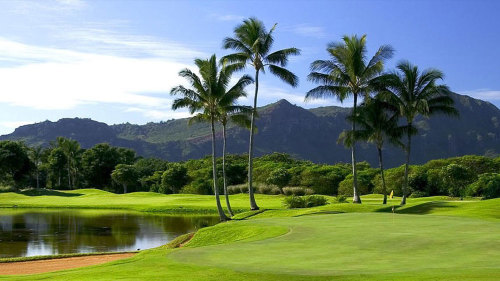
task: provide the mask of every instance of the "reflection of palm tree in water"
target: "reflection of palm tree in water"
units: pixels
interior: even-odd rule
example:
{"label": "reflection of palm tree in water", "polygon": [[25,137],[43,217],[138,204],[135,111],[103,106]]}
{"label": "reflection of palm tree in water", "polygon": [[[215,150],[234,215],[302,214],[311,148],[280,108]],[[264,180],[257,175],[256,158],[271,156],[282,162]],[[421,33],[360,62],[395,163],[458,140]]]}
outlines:
{"label": "reflection of palm tree in water", "polygon": [[218,222],[217,217],[199,217],[191,216],[181,217],[115,212],[96,215],[93,211],[58,210],[39,213],[18,211],[11,215],[0,216],[0,257],[10,257],[84,252],[107,251],[127,251],[159,246],[180,235]]}

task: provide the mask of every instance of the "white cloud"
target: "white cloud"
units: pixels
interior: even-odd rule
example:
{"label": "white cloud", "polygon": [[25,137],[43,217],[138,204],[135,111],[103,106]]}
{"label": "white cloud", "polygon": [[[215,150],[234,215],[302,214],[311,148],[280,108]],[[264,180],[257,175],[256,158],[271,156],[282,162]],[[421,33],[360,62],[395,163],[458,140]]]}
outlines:
{"label": "white cloud", "polygon": [[[319,106],[340,105],[334,100],[321,99],[311,100],[307,102],[304,101],[305,93],[296,92],[292,91],[288,91],[286,88],[272,87],[263,83],[259,85],[259,107],[282,99],[285,99],[291,103],[299,106],[308,108],[313,107]],[[254,86],[252,85],[247,88],[248,96],[239,100],[239,104],[253,105],[253,100]]]}
{"label": "white cloud", "polygon": [[126,112],[135,112],[143,114],[146,117],[150,119],[158,121],[165,120],[176,119],[189,117],[192,115],[188,113],[190,112],[184,111],[174,111],[167,109],[162,110],[156,109],[151,109],[134,107],[126,108]]}
{"label": "white cloud", "polygon": [[473,97],[476,98],[489,101],[500,101],[500,90],[480,89],[476,89],[478,90],[467,91],[463,91],[461,92],[465,94]]}
{"label": "white cloud", "polygon": [[35,123],[35,121],[3,121],[5,122],[0,122],[0,126],[3,127],[10,129],[14,129],[24,125],[31,124]]}
{"label": "white cloud", "polygon": [[224,15],[216,14],[212,14],[211,17],[219,21],[226,21],[235,22],[239,22],[245,19],[245,17],[240,15],[228,14]]}
{"label": "white cloud", "polygon": [[[70,109],[82,104],[95,103],[113,103],[152,108],[163,107],[170,102],[168,93],[172,87],[183,82],[178,75],[178,71],[189,66],[160,56],[145,58],[122,57],[116,56],[87,53],[61,49],[33,46],[11,41],[4,39],[0,39],[0,76],[3,80],[0,84],[0,103],[39,109]],[[180,48],[178,52],[190,52]],[[164,93],[164,97],[153,94]],[[9,61],[18,63],[13,66]]]}
{"label": "white cloud", "polygon": [[326,37],[326,33],[323,27],[319,26],[316,26],[308,24],[298,24],[296,25],[284,27],[285,30],[290,31],[296,34],[307,37],[321,38],[325,38]]}

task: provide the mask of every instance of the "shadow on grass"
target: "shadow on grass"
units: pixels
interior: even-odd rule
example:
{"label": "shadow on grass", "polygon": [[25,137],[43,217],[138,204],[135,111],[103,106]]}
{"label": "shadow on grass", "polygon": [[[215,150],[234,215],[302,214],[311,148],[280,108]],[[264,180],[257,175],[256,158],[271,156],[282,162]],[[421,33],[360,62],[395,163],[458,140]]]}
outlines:
{"label": "shadow on grass", "polygon": [[45,189],[26,189],[28,190],[24,190],[16,192],[16,193],[21,194],[27,196],[52,196],[71,197],[81,196],[85,194],[77,193],[68,193],[55,190]]}
{"label": "shadow on grass", "polygon": [[392,212],[394,207],[394,212],[400,214],[427,214],[432,213],[433,210],[437,209],[456,208],[457,206],[452,205],[447,202],[426,202],[428,203],[419,204],[414,206],[408,207],[402,206],[390,206],[386,207],[376,210],[376,212]]}

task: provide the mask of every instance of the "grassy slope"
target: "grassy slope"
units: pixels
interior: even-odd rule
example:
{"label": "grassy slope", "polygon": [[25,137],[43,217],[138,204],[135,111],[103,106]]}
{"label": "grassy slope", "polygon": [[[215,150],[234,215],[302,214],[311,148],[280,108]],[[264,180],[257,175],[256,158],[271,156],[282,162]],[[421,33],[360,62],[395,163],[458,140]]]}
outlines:
{"label": "grassy slope", "polygon": [[[442,198],[411,199],[406,207],[396,209],[397,214],[375,212],[392,208],[380,205],[379,196],[364,196],[364,205],[337,204],[302,210],[271,210],[256,214],[248,212],[239,215],[249,219],[221,224],[199,231],[185,247],[180,249],[169,249],[165,247],[144,251],[132,258],[85,268],[38,275],[0,278],[7,280],[95,280],[97,276],[103,280],[322,280],[353,280],[498,280],[500,276],[500,223],[500,199],[468,202],[437,200]],[[128,197],[143,196],[142,206],[131,202],[128,206],[139,209],[152,202],[163,208],[171,202],[180,203],[179,196],[158,196],[161,200],[145,194],[131,195],[115,195],[126,201],[134,201]],[[196,210],[208,208],[212,201],[212,197],[187,196],[190,207]],[[279,207],[281,198],[273,196],[262,196],[259,202],[262,206]],[[29,207],[29,200],[17,198],[18,194],[0,194],[0,202],[10,203],[5,199],[14,198]],[[235,196],[233,201],[240,201],[242,208],[246,207],[246,197]],[[314,212],[332,213],[330,212],[354,212],[343,214],[305,215]],[[36,205],[47,203],[37,197]],[[80,198],[79,204],[93,200]],[[421,214],[434,214],[419,216],[398,213]],[[113,206],[118,206],[118,201],[114,201]],[[76,196],[65,200],[76,200]]]}

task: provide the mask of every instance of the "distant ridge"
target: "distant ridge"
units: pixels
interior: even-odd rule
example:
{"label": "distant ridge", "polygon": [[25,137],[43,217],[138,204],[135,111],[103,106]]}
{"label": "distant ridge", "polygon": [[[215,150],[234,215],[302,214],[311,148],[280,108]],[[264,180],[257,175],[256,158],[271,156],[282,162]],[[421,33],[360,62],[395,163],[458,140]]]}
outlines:
{"label": "distant ridge", "polygon": [[[159,157],[172,161],[178,161],[204,157],[210,153],[210,133],[208,124],[199,123],[188,127],[186,118],[142,125],[129,124],[109,125],[89,119],[75,118],[64,118],[56,122],[46,121],[19,127],[11,134],[0,136],[0,140],[21,140],[30,145],[47,145],[61,135],[79,141],[84,148],[89,148],[98,143],[106,142],[112,145],[132,148],[140,155],[147,157]],[[285,152],[300,158],[322,163],[350,162],[350,153],[343,146],[336,143],[338,136],[342,130],[350,128],[345,119],[351,108],[331,106],[307,109],[294,105],[283,99],[259,108],[258,131],[256,135],[256,154],[260,155],[275,152]],[[416,123],[420,130],[419,135],[415,137],[412,155],[412,162],[422,163],[432,159],[464,155],[468,154],[491,155],[500,154],[500,110],[491,103],[463,95],[452,94],[461,115],[460,119],[444,116],[435,116],[430,119],[419,118]],[[248,145],[248,130],[232,126],[228,129],[228,153],[246,153]],[[403,154],[399,148],[389,147],[384,151],[388,168],[403,163]],[[366,160],[373,164],[377,163],[376,152],[372,145],[360,144],[359,161]]]}

